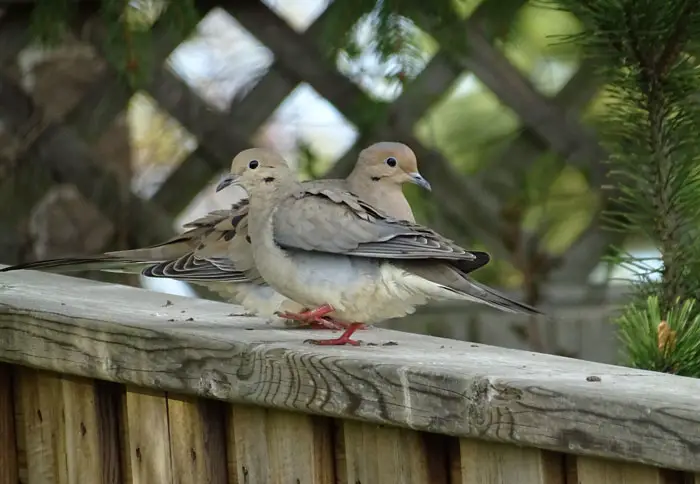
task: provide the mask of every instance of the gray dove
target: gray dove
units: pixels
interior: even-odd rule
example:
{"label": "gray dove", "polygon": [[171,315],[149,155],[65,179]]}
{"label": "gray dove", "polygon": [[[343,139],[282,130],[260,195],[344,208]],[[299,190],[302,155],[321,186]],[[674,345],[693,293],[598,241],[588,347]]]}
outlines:
{"label": "gray dove", "polygon": [[[311,341],[323,345],[360,344],[350,336],[363,325],[404,316],[432,300],[466,300],[484,303],[508,312],[540,314],[538,310],[507,298],[493,290],[470,279],[466,274],[488,262],[488,254],[465,250],[432,230],[413,222],[392,217],[346,189],[330,186],[311,186],[300,183],[284,160],[276,152],[260,149],[242,151],[233,159],[230,176],[222,184],[241,186],[249,195],[247,226],[255,269],[252,277],[260,277],[277,292],[311,310],[313,314],[333,315],[328,319],[347,330],[338,338]],[[237,264],[234,254],[229,254],[236,267],[247,274],[251,271]],[[303,322],[308,315],[300,314]]]}

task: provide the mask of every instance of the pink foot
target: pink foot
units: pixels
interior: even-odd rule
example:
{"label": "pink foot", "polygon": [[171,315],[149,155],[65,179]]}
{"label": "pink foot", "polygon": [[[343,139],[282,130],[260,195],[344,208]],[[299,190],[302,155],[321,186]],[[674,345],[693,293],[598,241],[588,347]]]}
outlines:
{"label": "pink foot", "polygon": [[354,332],[362,327],[363,328],[367,326],[362,323],[349,323],[346,330],[339,338],[327,339],[316,340],[310,339],[305,341],[305,342],[317,345],[331,346],[340,345],[344,345],[349,344],[355,346],[359,346],[361,341],[354,340],[350,338]]}
{"label": "pink foot", "polygon": [[279,317],[298,322],[304,326],[308,326],[314,329],[335,329],[333,330],[343,329],[343,327],[330,318],[324,318],[324,316],[333,311],[333,307],[327,304],[326,304],[312,310],[306,310],[299,313],[289,312],[279,312],[275,314]]}

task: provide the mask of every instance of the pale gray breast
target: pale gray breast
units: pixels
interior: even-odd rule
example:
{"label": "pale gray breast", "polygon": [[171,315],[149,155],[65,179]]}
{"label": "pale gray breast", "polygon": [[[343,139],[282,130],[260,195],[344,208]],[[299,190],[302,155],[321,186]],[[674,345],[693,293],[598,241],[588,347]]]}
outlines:
{"label": "pale gray breast", "polygon": [[369,279],[379,277],[379,261],[372,259],[360,258],[328,253],[291,250],[286,250],[289,257],[293,260],[297,270],[295,278],[298,282],[308,286],[315,286],[331,283],[341,287],[351,286],[365,282]]}

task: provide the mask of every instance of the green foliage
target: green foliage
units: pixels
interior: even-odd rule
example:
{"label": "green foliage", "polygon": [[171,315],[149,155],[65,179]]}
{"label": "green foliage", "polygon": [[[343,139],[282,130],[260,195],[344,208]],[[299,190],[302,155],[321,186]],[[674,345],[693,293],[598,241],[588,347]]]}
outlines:
{"label": "green foliage", "polygon": [[104,54],[110,64],[117,67],[120,72],[132,86],[142,86],[146,81],[145,74],[149,71],[150,61],[148,54],[151,50],[150,42],[151,38],[148,26],[141,22],[137,16],[129,15],[130,7],[122,0],[101,0],[100,15],[105,27],[104,46]]}
{"label": "green foliage", "polygon": [[296,144],[296,150],[299,156],[298,165],[299,172],[303,174],[304,178],[315,179],[321,178],[325,170],[322,161],[323,161],[313,149],[311,145],[305,141],[300,139]]}
{"label": "green foliage", "polygon": [[[185,37],[191,33],[199,21],[199,14],[193,0],[173,0],[167,4],[162,1],[152,0],[100,0],[98,7],[104,30],[102,41],[103,53],[121,75],[123,75],[134,89],[140,88],[148,79],[152,51],[151,46],[152,37],[150,29],[157,17],[163,26],[173,34]],[[48,47],[58,44],[69,32],[79,4],[72,0],[38,0],[32,14],[31,29],[35,40]]]}
{"label": "green foliage", "polygon": [[73,17],[74,11],[75,3],[70,0],[38,0],[36,5],[32,11],[30,29],[33,37],[43,44],[49,46],[57,44],[65,35],[69,28],[69,24]]}
{"label": "green foliage", "polygon": [[672,309],[667,314],[662,313],[658,296],[650,296],[640,303],[632,304],[627,307],[617,321],[621,338],[624,344],[626,363],[632,367],[676,374],[683,376],[700,377],[700,313],[697,308],[695,300],[687,300],[681,304],[680,300],[676,300]]}
{"label": "green foliage", "polygon": [[[700,289],[700,149],[697,137],[700,126],[700,107],[694,98],[700,87],[698,58],[689,53],[700,34],[700,3],[689,0],[560,0],[560,4],[572,11],[582,22],[584,31],[574,38],[584,46],[586,54],[595,59],[610,81],[608,100],[610,107],[602,120],[601,129],[612,167],[613,184],[619,189],[619,211],[607,213],[610,228],[630,234],[641,234],[655,245],[661,253],[662,267],[657,271],[641,260],[618,250],[617,262],[637,269],[640,275],[636,291],[639,298],[620,320],[621,332],[632,366],[698,376],[697,346],[700,342],[699,326],[691,324],[700,314],[694,302]],[[678,343],[661,357],[651,341],[663,314],[677,335]]]}
{"label": "green foliage", "polygon": [[384,70],[383,77],[387,80],[403,84],[414,77],[419,73],[426,61],[426,56],[435,50],[431,39],[417,27],[416,21],[442,24],[459,20],[460,16],[456,8],[468,9],[470,1],[437,0],[433,2],[414,0],[338,0],[329,7],[328,21],[323,33],[322,43],[328,46],[328,53],[333,57],[340,55],[351,62],[368,55],[375,55]]}

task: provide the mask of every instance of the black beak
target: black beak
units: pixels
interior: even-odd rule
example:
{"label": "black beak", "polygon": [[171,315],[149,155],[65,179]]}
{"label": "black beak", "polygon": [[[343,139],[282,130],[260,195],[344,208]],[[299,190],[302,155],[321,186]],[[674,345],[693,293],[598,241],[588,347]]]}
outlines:
{"label": "black beak", "polygon": [[429,182],[419,173],[417,172],[413,172],[415,173],[409,173],[409,177],[410,176],[413,183],[425,189],[426,190],[431,191],[431,186]]}

